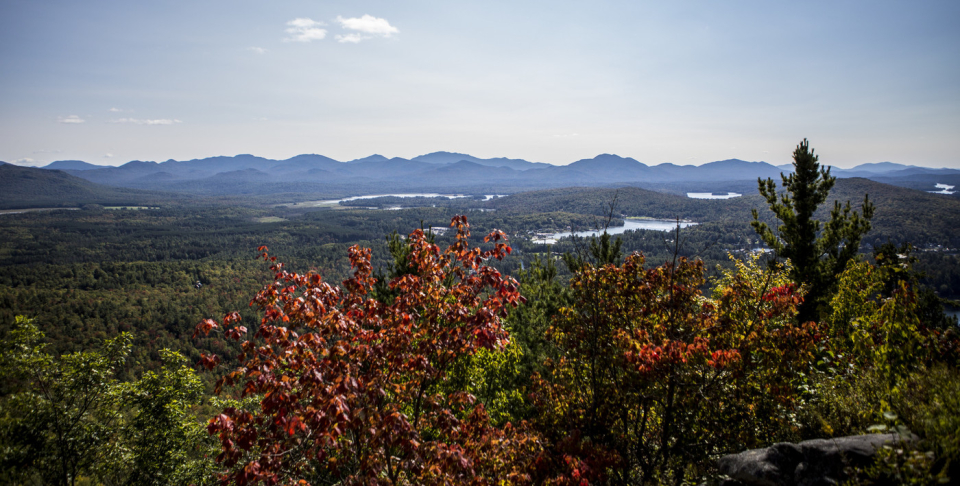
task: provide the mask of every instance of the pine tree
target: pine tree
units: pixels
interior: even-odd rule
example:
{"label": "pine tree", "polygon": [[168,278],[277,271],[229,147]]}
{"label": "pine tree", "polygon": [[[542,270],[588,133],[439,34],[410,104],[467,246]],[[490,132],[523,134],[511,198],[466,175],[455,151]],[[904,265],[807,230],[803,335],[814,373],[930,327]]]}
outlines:
{"label": "pine tree", "polygon": [[752,226],[764,242],[775,251],[778,258],[789,259],[793,265],[793,279],[807,287],[806,299],[797,316],[803,321],[817,320],[819,308],[835,288],[838,276],[857,253],[863,236],[870,230],[874,207],[866,194],[860,213],[852,210],[849,200],[843,207],[837,200],[830,214],[830,220],[825,223],[813,218],[818,207],[825,202],[837,179],[830,175],[830,167],[822,168],[818,162],[819,157],[809,148],[809,142],[805,139],[794,150],[794,173],[781,176],[785,193],[778,194],[773,179],[758,179],[759,191],[781,223],[774,229],[759,220],[758,211],[754,208]]}

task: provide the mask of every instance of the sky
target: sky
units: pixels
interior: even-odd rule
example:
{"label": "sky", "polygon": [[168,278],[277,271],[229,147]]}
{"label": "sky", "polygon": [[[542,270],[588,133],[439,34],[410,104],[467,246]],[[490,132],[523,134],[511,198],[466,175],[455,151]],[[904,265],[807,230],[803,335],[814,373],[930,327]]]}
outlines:
{"label": "sky", "polygon": [[83,160],[94,164],[119,165],[131,160],[179,160],[248,153],[278,160],[309,152],[345,161],[374,154],[408,158],[440,150],[562,164],[610,152],[652,165],[666,162],[696,165],[729,158],[785,164],[802,138],[808,138],[824,164],[840,167],[883,161],[934,167],[960,167],[960,1],[828,1],[822,2],[718,1],[392,1],[192,0],[184,1],[0,0],[0,161],[39,166],[57,160]]}

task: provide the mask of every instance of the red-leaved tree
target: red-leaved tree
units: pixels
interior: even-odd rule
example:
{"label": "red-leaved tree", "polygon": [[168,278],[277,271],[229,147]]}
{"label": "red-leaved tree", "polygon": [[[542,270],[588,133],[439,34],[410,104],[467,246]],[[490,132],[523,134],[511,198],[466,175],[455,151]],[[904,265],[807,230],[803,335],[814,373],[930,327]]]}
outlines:
{"label": "red-leaved tree", "polygon": [[699,481],[709,468],[709,459],[723,453],[736,452],[772,423],[783,425],[798,397],[799,377],[809,364],[816,337],[816,326],[795,323],[796,306],[803,301],[783,269],[764,271],[754,262],[739,265],[720,282],[715,300],[704,297],[700,290],[704,282],[703,262],[682,259],[646,269],[642,254],[632,254],[620,265],[583,265],[571,279],[572,303],[562,309],[547,334],[559,350],[558,359],[546,363],[544,375],[534,378],[533,397],[538,408],[536,423],[549,447],[540,463],[551,462],[553,484],[681,484],[689,480]]}
{"label": "red-leaved tree", "polygon": [[[503,233],[496,230],[484,239],[494,245],[487,252],[468,246],[469,227],[465,216],[456,216],[450,225],[457,231],[456,241],[443,252],[417,229],[408,238],[411,272],[389,282],[397,297],[388,305],[371,297],[374,282],[370,250],[354,246],[348,252],[355,273],[339,287],[324,282],[318,273],[291,273],[262,247],[262,258],[274,262],[275,281],[260,291],[252,301],[265,312],[260,327],[250,338],[235,312],[218,322],[208,319],[197,325],[197,336],[216,329],[241,342],[240,367],[223,377],[216,388],[219,394],[223,386],[259,403],[259,407],[228,407],[209,422],[209,433],[219,435],[222,451],[217,460],[224,468],[221,479],[226,483],[246,484],[265,483],[441,484],[527,482],[525,472],[540,449],[539,442],[521,426],[490,427],[485,411],[468,393],[439,393],[454,363],[482,348],[497,349],[509,339],[500,319],[521,300],[515,280],[484,264],[489,258],[501,259],[511,252]],[[203,356],[202,363],[211,368],[220,361],[216,356]]]}

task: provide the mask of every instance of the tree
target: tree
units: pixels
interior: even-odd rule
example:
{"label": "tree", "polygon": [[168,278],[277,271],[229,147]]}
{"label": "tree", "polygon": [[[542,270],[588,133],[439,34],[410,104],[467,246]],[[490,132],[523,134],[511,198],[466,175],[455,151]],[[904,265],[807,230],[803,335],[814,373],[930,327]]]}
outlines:
{"label": "tree", "polygon": [[0,345],[0,370],[10,393],[0,398],[0,482],[70,485],[92,481],[101,484],[165,485],[170,484],[207,484],[212,476],[212,461],[203,458],[204,446],[203,425],[187,410],[198,402],[203,388],[199,378],[178,353],[162,349],[164,367],[160,370],[146,372],[139,381],[124,383],[115,379],[131,349],[131,336],[125,333],[106,341],[100,350],[81,352],[55,357],[46,353],[43,334],[31,320],[20,316],[9,334]]}
{"label": "tree", "polygon": [[824,320],[834,356],[842,356],[846,362],[840,368],[847,368],[854,374],[869,368],[876,370],[891,389],[896,389],[902,380],[920,367],[929,366],[938,362],[957,363],[958,337],[955,320],[946,317],[936,296],[920,285],[917,273],[913,271],[909,244],[898,248],[891,244],[886,244],[874,249],[875,266],[863,261],[852,263],[839,278],[840,285],[831,302],[831,312]]}
{"label": "tree", "polygon": [[535,423],[550,445],[548,457],[559,484],[576,484],[582,481],[618,484],[678,484],[701,475],[709,457],[775,438],[761,435],[787,420],[800,387],[799,376],[811,360],[816,330],[814,325],[797,326],[793,317],[801,297],[780,268],[765,272],[753,262],[737,263],[736,270],[725,275],[713,300],[703,298],[700,289],[704,282],[702,262],[678,258],[659,267],[645,268],[642,255],[632,254],[621,265],[584,263],[572,278],[570,305],[563,307],[547,334],[559,349],[558,358],[547,362],[543,376],[534,379],[533,394],[539,413]]}
{"label": "tree", "polygon": [[131,336],[125,333],[106,341],[101,351],[72,353],[55,359],[46,353],[43,333],[28,319],[18,316],[14,327],[2,344],[2,362],[0,368],[5,379],[17,382],[16,390],[0,402],[0,469],[10,476],[4,479],[29,482],[38,477],[46,484],[73,485],[82,477],[99,477],[107,473],[108,465],[122,459],[118,441],[121,418],[121,387],[115,376],[130,350]]}
{"label": "tree", "polygon": [[190,408],[202,401],[203,385],[194,370],[186,364],[186,358],[175,352],[163,348],[160,352],[164,368],[157,371],[148,371],[136,382],[124,384],[123,404],[131,412],[124,424],[122,437],[127,450],[126,463],[115,465],[123,484],[142,485],[192,484],[197,485],[212,483],[214,466],[211,459],[204,457],[205,453],[215,454],[215,447],[205,432],[202,422],[190,412]]}
{"label": "tree", "polygon": [[562,257],[568,269],[573,273],[579,270],[585,263],[590,262],[599,267],[608,264],[619,265],[623,257],[621,237],[613,239],[607,231],[613,221],[618,201],[619,190],[614,193],[611,201],[605,205],[605,220],[596,227],[597,231],[603,230],[599,235],[592,235],[589,240],[589,248],[583,247],[581,238],[575,235],[572,238],[575,245],[576,253],[564,253]]}
{"label": "tree", "polygon": [[830,173],[830,168],[820,168],[818,158],[809,147],[809,143],[805,138],[796,148],[793,155],[794,174],[781,175],[785,193],[778,194],[773,179],[758,179],[759,192],[767,201],[771,210],[781,223],[775,229],[760,220],[758,211],[754,208],[752,226],[764,242],[775,251],[777,257],[790,260],[793,268],[792,275],[795,281],[806,286],[806,299],[799,309],[798,318],[803,321],[817,319],[820,307],[827,304],[839,276],[859,250],[861,239],[869,230],[874,208],[866,194],[860,212],[852,211],[849,200],[843,207],[837,200],[830,214],[830,220],[825,223],[813,218],[817,208],[825,202],[836,180]]}
{"label": "tree", "polygon": [[558,275],[558,268],[553,257],[542,258],[538,255],[526,269],[519,271],[520,291],[526,300],[508,315],[507,322],[512,340],[522,348],[523,378],[527,380],[536,372],[541,372],[545,361],[557,358],[557,349],[547,336],[546,332],[552,324],[554,317],[558,315],[561,308],[570,305],[570,291]]}
{"label": "tree", "polygon": [[913,246],[908,243],[903,243],[898,247],[888,242],[874,247],[873,258],[883,277],[884,282],[883,291],[884,296],[890,297],[899,286],[899,281],[904,280],[917,293],[918,317],[925,327],[947,331],[958,327],[958,318],[946,315],[944,307],[946,300],[939,297],[932,289],[920,282],[927,275],[914,269],[918,260],[913,254]]}
{"label": "tree", "polygon": [[[450,224],[457,230],[456,241],[443,252],[418,229],[407,238],[407,271],[390,282],[390,299],[375,299],[371,251],[354,245],[349,251],[354,274],[339,287],[328,284],[316,273],[299,274],[286,271],[282,263],[274,263],[275,281],[261,290],[252,301],[265,312],[258,329],[250,338],[234,312],[219,323],[208,318],[196,327],[199,335],[218,328],[228,337],[242,341],[241,366],[218,382],[218,391],[236,389],[241,395],[260,402],[254,409],[228,407],[210,421],[208,431],[219,436],[221,452],[217,459],[226,469],[221,479],[237,484],[294,482],[366,484],[484,483],[493,478],[524,482],[527,466],[538,449],[536,438],[508,423],[502,428],[491,427],[486,412],[468,392],[447,390],[450,374],[459,361],[484,349],[500,349],[509,342],[501,321],[507,310],[521,301],[516,282],[483,262],[504,257],[511,251],[502,232],[494,231],[484,239],[494,247],[485,251],[468,246],[469,227],[465,216],[456,216]],[[210,368],[219,361],[212,355],[201,359]],[[263,246],[262,258],[275,262]]]}
{"label": "tree", "polygon": [[807,414],[815,420],[808,421],[829,434],[849,434],[864,430],[910,430],[922,437],[920,441],[893,454],[883,453],[868,471],[869,483],[923,484],[954,483],[960,475],[957,465],[960,458],[960,397],[957,386],[960,341],[955,324],[930,307],[939,303],[923,299],[924,291],[911,267],[908,244],[898,247],[888,243],[875,249],[876,266],[861,260],[852,262],[839,278],[838,289],[831,302],[831,312],[822,322],[826,353],[821,358],[824,365],[810,389]]}

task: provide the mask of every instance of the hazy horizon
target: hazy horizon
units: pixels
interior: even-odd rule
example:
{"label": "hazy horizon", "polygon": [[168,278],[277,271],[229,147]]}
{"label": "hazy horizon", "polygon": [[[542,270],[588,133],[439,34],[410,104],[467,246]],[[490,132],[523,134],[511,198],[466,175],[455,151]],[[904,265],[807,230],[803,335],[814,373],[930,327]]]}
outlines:
{"label": "hazy horizon", "polygon": [[[279,161],[287,160],[302,155],[314,155],[327,156],[321,153],[312,152],[304,154],[296,154],[290,157],[278,158],[265,157],[255,154],[237,154],[229,155],[223,154],[179,160],[174,159],[156,160],[144,160],[136,159],[127,161],[111,163],[97,161],[93,162],[79,159],[59,159],[43,164],[28,164],[0,161],[20,166],[40,168],[45,167],[55,162],[63,162],[80,161],[103,167],[119,167],[130,162],[150,162],[161,163],[173,160],[177,162],[184,162],[192,160],[200,160],[217,157],[236,157],[248,155]],[[647,163],[634,157],[616,154],[609,154],[603,153],[586,159],[591,159],[605,155],[612,155],[624,158],[631,158],[651,167],[671,162],[653,163]],[[461,152],[447,151],[438,151],[434,152],[424,153],[411,157],[399,157],[408,160],[412,160],[439,152],[456,153],[468,156],[474,155]],[[371,154],[366,156],[345,160],[333,159],[344,163],[378,155],[391,159],[396,158],[382,154]],[[701,166],[707,164],[731,159],[719,159],[700,163],[676,164],[682,166]],[[843,166],[827,163],[821,159],[821,165],[834,167],[840,169],[850,169],[856,166]],[[768,161],[752,161],[733,157],[732,159],[753,163],[766,163],[777,166],[785,164],[774,164]],[[856,164],[858,165],[896,163],[888,161],[879,161],[879,162]],[[548,164],[556,166],[562,166],[585,159],[577,159],[561,164]],[[498,156],[493,158],[519,159],[516,157]],[[949,167],[919,166],[933,168],[951,168]],[[534,159],[526,162],[538,163]]]}
{"label": "hazy horizon", "polygon": [[580,3],[494,1],[461,3],[358,1],[264,3],[251,0],[198,2],[174,0],[148,3],[95,0],[89,2],[0,0],[0,60],[5,70],[0,86],[0,161],[39,167],[61,159],[116,166],[131,160],[186,160],[246,153],[279,160],[310,152],[346,161],[376,153],[409,159],[433,150],[465,153],[482,158],[506,157],[560,165],[610,152],[648,164],[696,165],[733,158],[783,165],[800,139],[808,138],[824,164],[842,168],[885,161],[916,166],[960,168],[960,28],[960,4],[953,2],[812,2],[802,5],[755,1],[646,3],[619,1]]}

